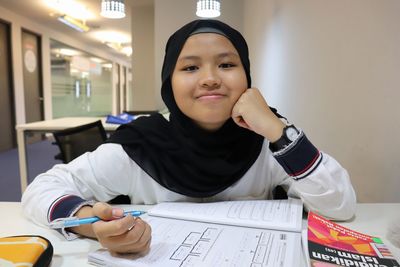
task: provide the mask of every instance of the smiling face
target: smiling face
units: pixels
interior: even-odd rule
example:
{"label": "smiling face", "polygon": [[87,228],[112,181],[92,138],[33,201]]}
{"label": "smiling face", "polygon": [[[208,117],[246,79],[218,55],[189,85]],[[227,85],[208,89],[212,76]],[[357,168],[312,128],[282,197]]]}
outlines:
{"label": "smiling face", "polygon": [[172,88],[176,104],[183,113],[195,122],[201,127],[208,130],[218,130],[231,116],[232,108],[242,94],[247,88],[247,82],[246,75],[237,50],[227,38],[219,34],[211,33],[201,33],[193,35],[187,39],[178,58],[171,80]]}

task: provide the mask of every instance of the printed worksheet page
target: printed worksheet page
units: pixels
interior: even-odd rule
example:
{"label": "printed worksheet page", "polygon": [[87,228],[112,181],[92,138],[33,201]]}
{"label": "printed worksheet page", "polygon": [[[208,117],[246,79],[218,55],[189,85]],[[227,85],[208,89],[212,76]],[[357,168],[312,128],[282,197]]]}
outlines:
{"label": "printed worksheet page", "polygon": [[285,267],[301,266],[301,234],[293,232],[287,232],[213,224],[186,221],[147,216],[142,217],[152,226],[152,243],[148,254],[141,257],[134,255],[112,255],[106,250],[102,249],[89,254],[89,262],[99,266],[118,266],[122,267],[139,266],[143,267],[148,266],[174,267],[181,266],[216,266],[223,267],[234,266]]}
{"label": "printed worksheet page", "polygon": [[161,203],[157,205],[149,211],[149,215],[156,216],[214,223],[243,226],[279,230],[301,232],[303,204],[301,200],[297,199],[287,199],[285,200],[257,200],[235,201],[226,201],[207,203],[171,202]]}

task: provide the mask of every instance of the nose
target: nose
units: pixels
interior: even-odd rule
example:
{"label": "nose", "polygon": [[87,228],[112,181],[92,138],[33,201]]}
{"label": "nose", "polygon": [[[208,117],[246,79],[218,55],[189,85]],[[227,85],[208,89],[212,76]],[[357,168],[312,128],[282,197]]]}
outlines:
{"label": "nose", "polygon": [[219,88],[221,84],[221,79],[217,72],[218,71],[211,68],[205,68],[207,69],[203,69],[203,72],[200,81],[201,86],[205,88],[212,89]]}

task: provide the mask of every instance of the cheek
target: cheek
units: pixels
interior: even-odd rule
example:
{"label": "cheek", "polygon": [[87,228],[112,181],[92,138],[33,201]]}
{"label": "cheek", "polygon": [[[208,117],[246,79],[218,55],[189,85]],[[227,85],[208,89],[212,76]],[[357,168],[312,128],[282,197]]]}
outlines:
{"label": "cheek", "polygon": [[241,74],[241,78],[240,79],[242,88],[244,88],[244,90],[242,91],[244,91],[249,88],[248,87],[247,77],[244,71],[244,69]]}
{"label": "cheek", "polygon": [[235,101],[237,101],[240,97],[248,88],[246,76],[240,75],[235,76],[235,79],[232,80],[231,87],[234,90],[232,90]]}
{"label": "cheek", "polygon": [[188,89],[188,82],[183,79],[179,77],[172,77],[171,79],[171,83],[173,95],[176,103],[181,110],[187,105],[187,98],[190,97],[190,93]]}

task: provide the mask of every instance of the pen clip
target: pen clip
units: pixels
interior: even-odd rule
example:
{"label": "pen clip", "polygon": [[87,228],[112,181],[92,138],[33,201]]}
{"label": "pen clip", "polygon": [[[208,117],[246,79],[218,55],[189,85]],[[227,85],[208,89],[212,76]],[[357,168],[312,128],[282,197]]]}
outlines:
{"label": "pen clip", "polygon": [[[52,229],[56,229],[65,228],[67,223],[68,225],[68,227],[72,227],[77,226],[79,225],[77,217],[68,217],[66,218],[59,218],[54,220],[49,224]],[[73,221],[77,222],[75,226],[72,222]]]}

